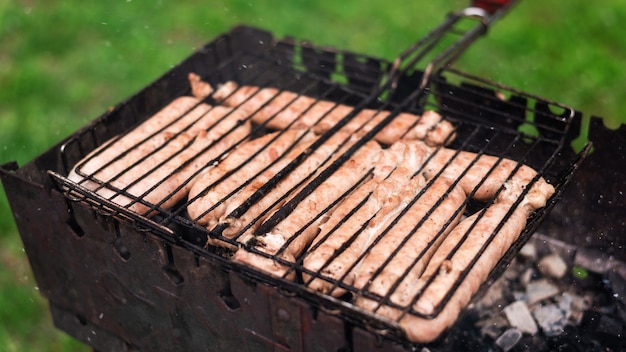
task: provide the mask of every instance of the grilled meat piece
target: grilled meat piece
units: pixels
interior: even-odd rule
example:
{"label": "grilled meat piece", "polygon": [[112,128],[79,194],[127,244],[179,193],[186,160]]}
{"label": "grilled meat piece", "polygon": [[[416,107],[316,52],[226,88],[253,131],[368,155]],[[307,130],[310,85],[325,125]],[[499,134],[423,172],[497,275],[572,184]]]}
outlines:
{"label": "grilled meat piece", "polygon": [[[296,259],[311,242],[318,231],[320,223],[326,220],[326,215],[340,200],[344,196],[364,179],[373,167],[381,153],[381,148],[378,143],[371,141],[360,148],[322,183],[297,204],[291,212],[270,230],[255,237],[251,244],[254,249],[270,255],[274,255],[291,263],[295,263]],[[292,277],[294,273],[288,271],[289,267],[244,247],[235,253],[235,260],[245,263],[273,275]]]}
{"label": "grilled meat piece", "polygon": [[[350,134],[338,132],[326,141],[313,150],[309,149],[313,141],[301,144],[286,156],[283,161],[272,166],[256,177],[252,182],[239,192],[235,198],[228,202],[226,213],[219,221],[229,225],[221,234],[229,238],[238,237],[240,242],[247,242],[266,217],[270,216],[278,207],[291,199],[319,170],[333,161],[344,151],[354,143],[354,139]],[[271,189],[261,190],[262,187],[266,187],[274,177],[283,172],[287,164],[303,156],[307,157],[290,172],[276,183]],[[244,209],[239,208],[251,199],[255,200]],[[255,194],[261,194],[260,199],[255,199]]]}
{"label": "grilled meat piece", "polygon": [[[352,285],[355,276],[353,271],[364,252],[374,239],[377,232],[397,211],[397,206],[407,195],[402,192],[421,166],[426,155],[424,148],[418,148],[415,143],[407,144],[397,141],[390,148],[383,150],[374,170],[374,177],[352,192],[333,212],[328,221],[320,226],[321,231],[313,243],[310,250],[304,257],[304,268],[317,274],[312,276],[304,272],[303,277],[305,284],[314,289],[336,296],[344,294],[345,290],[328,280],[341,281],[345,284]],[[422,177],[416,176],[417,184],[413,184],[409,189],[420,190]]]}
{"label": "grilled meat piece", "polygon": [[72,181],[122,206],[143,215],[151,215],[156,207],[167,209],[186,197],[190,185],[190,179],[200,170],[250,133],[250,123],[244,122],[246,117],[233,109],[219,106],[209,106],[192,97],[180,97],[128,133],[111,139],[102,146],[88,155],[75,166],[67,177]]}
{"label": "grilled meat piece", "polygon": [[[399,219],[394,219],[391,225],[380,229],[375,243],[366,250],[367,254],[358,268],[354,286],[359,290],[363,290],[388,299],[395,293],[404,293],[406,289],[405,285],[410,284],[419,278],[434,248],[440,243],[458,222],[463,213],[466,196],[462,189],[454,185],[454,181],[443,177],[434,180],[421,191],[418,189],[404,201],[409,204],[405,205],[406,210],[399,209]],[[373,300],[363,296],[358,296],[355,301],[356,305],[375,311],[381,303],[380,299]]]}
{"label": "grilled meat piece", "polygon": [[197,98],[203,100],[210,96],[214,91],[212,86],[206,82],[204,82],[200,76],[192,72],[188,74],[188,78],[192,92],[192,95]]}
{"label": "grilled meat piece", "polygon": [[[263,88],[245,85],[241,86],[231,80],[220,85],[214,90],[208,83],[200,81],[192,73],[190,80],[193,90],[199,92],[199,97],[205,97],[209,92],[213,93],[213,98],[223,105],[236,108],[251,116],[252,121],[272,129],[285,129],[297,125],[301,127],[313,127],[317,133],[322,133],[330,129],[354,111],[353,107],[274,88]],[[421,116],[405,113],[401,113],[396,116],[373,137],[378,141],[388,145],[400,140],[423,140],[427,145],[435,146],[450,143],[454,138],[454,127],[434,111],[427,111]],[[344,126],[345,130],[362,135],[370,131],[389,116],[390,112],[384,110],[362,109]]]}
{"label": "grilled meat piece", "polygon": [[[435,253],[424,273],[415,286],[413,292],[423,291],[413,307],[418,313],[433,314],[444,299],[444,293],[449,292],[461,275],[467,273],[465,277],[439,313],[432,319],[425,319],[409,314],[403,316],[399,323],[411,341],[418,342],[428,342],[435,339],[456,320],[461,311],[468,303],[492,270],[524,229],[529,215],[537,209],[545,206],[546,200],[554,191],[551,185],[540,179],[530,186],[530,190],[516,206],[511,207],[529,184],[513,180],[506,183],[505,188],[492,205],[462,221],[448,236]],[[491,238],[491,243],[485,244]],[[433,281],[426,285],[429,280]]]}
{"label": "grilled meat piece", "polygon": [[[433,340],[455,321],[460,312],[505,252],[518,237],[525,226],[528,216],[535,210],[544,206],[555,190],[530,167],[508,159],[442,148],[434,153],[425,166],[424,174],[435,181],[425,189],[425,194],[431,192],[433,196],[426,199],[443,199],[438,206],[418,201],[418,208],[422,206],[424,210],[432,207],[432,213],[426,216],[414,215],[426,219],[423,228],[410,238],[391,239],[386,251],[371,260],[376,263],[388,257],[394,258],[373,278],[365,265],[359,269],[364,277],[355,281],[355,286],[381,297],[364,295],[356,297],[355,304],[400,322],[410,339],[415,342],[428,342]],[[463,220],[454,227],[467,196],[492,203],[486,209]],[[439,315],[436,309],[465,269],[471,271]],[[432,319],[424,319],[408,312],[410,308],[425,315],[437,315]],[[416,246],[421,241],[433,241],[426,253],[423,246]],[[472,267],[472,261],[484,245],[486,250]],[[408,212],[398,222],[405,222],[412,217]],[[384,299],[400,307],[407,307],[402,310],[385,303]],[[411,267],[395,264],[395,258]],[[404,250],[413,247],[412,258],[406,259],[412,255]],[[375,253],[374,248],[370,251],[364,261]],[[530,192],[523,197],[523,190],[530,187]],[[445,214],[438,214],[438,209],[442,209]],[[433,275],[433,282],[426,286]],[[492,235],[494,240],[486,243]],[[435,232],[442,232],[434,237]]]}
{"label": "grilled meat piece", "polygon": [[286,131],[275,132],[243,143],[236,148],[214,168],[210,168],[196,177],[190,190],[187,210],[190,218],[199,224],[212,228],[224,214],[226,207],[226,202],[244,187],[255,175],[259,174],[278,159],[283,157],[286,152],[298,144],[309,141],[313,138],[313,134],[302,129],[294,129]]}

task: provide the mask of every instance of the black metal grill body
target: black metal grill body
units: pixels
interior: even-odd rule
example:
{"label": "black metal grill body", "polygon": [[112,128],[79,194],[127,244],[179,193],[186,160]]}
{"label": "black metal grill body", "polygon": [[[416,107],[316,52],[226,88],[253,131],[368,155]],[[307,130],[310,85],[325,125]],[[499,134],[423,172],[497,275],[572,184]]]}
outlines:
{"label": "black metal grill body", "polygon": [[[454,71],[445,71],[411,104],[403,104],[422,80],[422,73],[416,70],[399,77],[396,90],[384,100],[371,96],[385,79],[392,66],[390,62],[346,52],[321,49],[288,40],[277,41],[268,33],[241,26],[212,42],[140,92],[23,167],[4,165],[2,177],[24,244],[41,292],[50,302],[55,322],[60,328],[99,350],[223,350],[230,346],[239,346],[239,350],[349,350],[382,349],[403,350],[411,347],[395,324],[354,308],[349,303],[312,292],[294,283],[270,277],[230,262],[216,252],[200,247],[207,235],[182,216],[168,213],[148,219],[87,196],[79,202],[65,196],[58,183],[73,165],[94,148],[153,114],[176,97],[189,93],[187,74],[194,71],[214,83],[230,80],[247,83],[280,87],[335,101],[377,108],[382,104],[418,113],[426,107],[437,109],[458,127],[454,147],[500,155],[507,149],[507,156],[543,170],[543,175],[557,187],[557,194],[544,209],[530,220],[520,240],[516,242],[493,275],[504,269],[506,263],[533,232],[561,195],[581,160],[565,147],[572,139],[572,113],[567,108]],[[520,126],[533,126],[535,136],[512,144],[510,136],[519,136]],[[43,213],[49,220],[44,223],[36,221]]]}

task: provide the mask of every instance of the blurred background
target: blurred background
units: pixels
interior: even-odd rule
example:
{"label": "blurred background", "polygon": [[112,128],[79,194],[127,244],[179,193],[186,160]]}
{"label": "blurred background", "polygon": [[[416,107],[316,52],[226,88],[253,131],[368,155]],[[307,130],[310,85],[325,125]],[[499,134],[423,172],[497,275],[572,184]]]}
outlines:
{"label": "blurred background", "polygon": [[[161,1],[118,0],[102,2],[38,0],[20,1],[0,0],[0,164],[15,160],[22,165],[103,113],[106,109],[138,91],[213,38],[240,23],[269,30],[277,37],[288,36],[390,60],[442,21],[448,12],[464,8],[470,1],[447,0],[443,1],[334,0],[250,1]],[[528,0],[520,2],[455,64],[463,70],[574,107],[585,114],[604,117],[607,126],[614,128],[626,122],[624,113],[626,46],[626,0],[595,2],[580,0]],[[3,191],[0,192],[0,351],[85,351],[90,349],[58,331],[52,325],[45,301],[39,294]]]}

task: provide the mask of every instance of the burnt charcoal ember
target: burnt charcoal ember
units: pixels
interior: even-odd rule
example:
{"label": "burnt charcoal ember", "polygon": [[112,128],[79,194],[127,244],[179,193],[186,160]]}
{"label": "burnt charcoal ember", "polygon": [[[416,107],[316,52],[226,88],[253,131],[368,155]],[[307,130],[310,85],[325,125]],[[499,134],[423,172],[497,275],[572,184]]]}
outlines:
{"label": "burnt charcoal ember", "polygon": [[567,263],[557,254],[551,254],[544,257],[539,261],[537,265],[538,269],[541,273],[547,277],[559,279],[564,277],[566,275],[568,268]]}
{"label": "burnt charcoal ember", "polygon": [[582,352],[606,351],[607,352],[612,350],[606,349],[600,342],[593,340],[586,336],[579,334],[578,329],[567,327],[563,334],[553,337],[549,337],[545,339],[545,344],[546,348],[545,351]]}
{"label": "burnt charcoal ember", "polygon": [[551,304],[537,307],[533,310],[533,316],[537,322],[537,323],[546,336],[556,336],[563,333],[567,322],[567,317],[568,313],[555,304]]}
{"label": "burnt charcoal ember", "polygon": [[567,324],[574,325],[578,325],[582,318],[582,314],[587,308],[584,304],[584,299],[574,294],[568,292],[564,292],[559,298],[558,306],[562,312]]}
{"label": "burnt charcoal ember", "polygon": [[608,262],[609,256],[602,251],[595,249],[585,248],[581,248],[576,251],[576,254],[574,260],[574,265],[579,266],[588,270],[595,273],[604,273],[606,269],[606,263]]}
{"label": "burnt charcoal ember", "polygon": [[535,261],[537,257],[537,249],[535,244],[531,242],[529,242],[524,245],[520,250],[518,254],[519,257],[526,260]]}
{"label": "burnt charcoal ember", "polygon": [[517,352],[533,352],[554,351],[551,350],[545,337],[537,335],[531,336],[527,335],[523,335],[520,340],[512,350],[512,351]]}
{"label": "burnt charcoal ember", "polygon": [[529,268],[524,271],[520,277],[520,281],[519,282],[522,286],[526,287],[530,282],[537,279],[538,278],[538,274],[534,268]]}
{"label": "burnt charcoal ember", "polygon": [[546,279],[540,279],[529,283],[526,287],[526,293],[529,304],[534,304],[541,301],[555,296],[559,294],[559,290],[558,286],[554,284],[550,281]]}
{"label": "burnt charcoal ember", "polygon": [[522,333],[519,329],[512,328],[505,331],[495,342],[498,347],[505,352],[507,352],[514,348],[517,343],[519,342],[522,337]]}
{"label": "burnt charcoal ember", "polygon": [[537,326],[525,302],[521,301],[516,301],[504,308],[504,312],[511,326],[518,329],[523,332],[532,335],[536,334],[538,330]]}
{"label": "burnt charcoal ember", "polygon": [[509,322],[504,316],[500,315],[496,315],[487,319],[483,319],[476,323],[476,326],[480,328],[480,333],[482,337],[486,338],[490,338],[494,340],[498,338],[509,326]]}
{"label": "burnt charcoal ember", "polygon": [[574,302],[577,298],[576,296],[571,294],[567,292],[565,292],[559,297],[558,304],[558,308],[562,311],[565,318],[567,320],[571,317],[572,313],[572,306],[575,305]]}
{"label": "burnt charcoal ember", "polygon": [[505,297],[508,285],[506,281],[501,278],[497,280],[489,287],[481,298],[479,305],[482,307],[488,308],[496,306],[501,306],[506,304],[506,299]]}
{"label": "burnt charcoal ember", "polygon": [[606,336],[609,337],[622,338],[624,332],[624,328],[622,324],[617,320],[607,315],[601,315],[599,320],[594,332],[600,337]]}

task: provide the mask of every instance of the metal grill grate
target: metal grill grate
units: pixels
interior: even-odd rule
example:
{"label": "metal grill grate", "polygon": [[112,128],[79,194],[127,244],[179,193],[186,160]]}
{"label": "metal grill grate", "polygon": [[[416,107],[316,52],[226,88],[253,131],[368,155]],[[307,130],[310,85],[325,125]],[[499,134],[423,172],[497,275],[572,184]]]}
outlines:
{"label": "metal grill grate", "polygon": [[[228,223],[220,223],[211,229],[200,225],[187,215],[187,208],[198,198],[170,200],[204,170],[204,165],[215,165],[245,143],[267,136],[273,128],[252,122],[249,132],[239,135],[186,176],[166,197],[155,202],[147,201],[144,196],[161,184],[161,180],[140,195],[130,192],[133,182],[122,187],[114,185],[118,176],[101,181],[77,165],[77,175],[98,185],[91,190],[65,176],[89,153],[112,138],[122,139],[132,130],[128,119],[136,126],[174,99],[168,98],[157,104],[163,94],[172,94],[176,97],[193,95],[186,82],[177,77],[186,72],[197,72],[215,87],[228,81],[236,81],[239,87],[233,94],[239,94],[245,85],[275,89],[275,94],[255,110],[240,114],[245,101],[229,110],[203,131],[207,132],[231,116],[239,114],[229,130],[194,154],[200,154],[221,141],[228,139],[260,110],[271,105],[285,93],[292,92],[290,103],[307,96],[312,104],[298,108],[301,115],[322,104],[329,103],[331,107],[322,119],[348,104],[351,109],[341,113],[336,125],[315,136],[306,149],[298,154],[279,171],[260,185],[245,202],[231,211],[230,218],[239,218],[316,151],[335,136],[361,112],[371,108],[374,117],[384,112],[387,116],[348,146],[336,145],[342,151],[328,156],[317,169],[278,200],[285,203],[279,210],[254,218],[259,224],[255,233],[262,236],[284,219],[310,194],[336,172],[402,112],[420,116],[427,110],[437,110],[454,128],[455,137],[448,137],[451,159],[457,158],[461,151],[475,153],[471,166],[484,154],[496,157],[490,174],[506,159],[515,160],[511,175],[526,164],[539,172],[527,186],[533,186],[541,176],[555,186],[556,191],[545,207],[532,214],[519,237],[510,247],[514,250],[524,243],[557,199],[587,151],[583,151],[576,160],[561,160],[559,153],[564,146],[574,112],[570,108],[450,69],[439,71],[423,84],[424,73],[411,67],[403,68],[385,61],[337,51],[321,51],[308,45],[288,40],[274,42],[264,33],[242,28],[215,41],[180,66],[178,75],[164,77],[140,96],[150,96],[150,91],[165,81],[170,93],[155,91],[145,110],[140,99],[124,104],[90,127],[76,134],[61,147],[66,174],[49,171],[57,185],[71,201],[86,202],[108,216],[117,217],[162,236],[165,240],[185,247],[202,256],[211,253],[224,253],[221,248],[203,247],[208,240],[228,244],[231,249],[242,245],[244,233],[252,223],[245,224],[239,234],[224,236]],[[336,279],[306,268],[303,264],[304,257],[322,243],[313,244],[304,255],[287,261],[280,255],[298,236],[290,238],[273,256],[255,247],[255,241],[247,242],[246,250],[288,267],[280,279],[226,260],[224,265],[247,273],[262,281],[281,285],[284,289],[310,299],[320,305],[340,309],[346,318],[376,326],[390,327],[389,321],[360,308],[340,303],[361,297],[375,300],[374,314],[390,308],[401,311],[393,317],[392,327],[408,315],[431,319],[438,316],[493,239],[492,235],[446,292],[441,301],[428,314],[413,308],[438,275],[431,276],[422,290],[411,297],[406,304],[397,304],[391,296],[402,280],[391,284],[391,290],[382,295],[370,290],[370,284],[360,287]],[[216,111],[223,101],[210,95],[200,103],[191,104],[170,123],[159,129],[159,133],[167,131],[176,123],[189,118],[192,122],[169,134],[165,142],[134,162],[138,167],[189,131],[206,114],[194,115],[204,102],[211,105],[205,112]],[[444,222],[444,228],[453,226],[458,216],[468,217],[492,205],[504,187],[485,200],[472,200],[484,177]],[[318,219],[334,208],[348,195],[372,177],[373,164],[356,183],[313,218]],[[345,291],[340,300],[310,290],[307,285],[316,278],[331,284],[331,288]],[[154,168],[146,168],[146,176],[195,144],[198,138],[193,134]],[[467,166],[425,214],[435,213],[468,170]],[[406,211],[441,178],[437,175],[429,178],[425,187],[411,199],[407,199]],[[274,139],[214,183],[219,184],[269,147]],[[495,228],[497,232],[512,215],[531,187],[527,187]],[[166,181],[193,163],[191,158],[173,168],[161,178]],[[254,183],[254,178],[241,179],[238,186],[216,205],[222,205],[241,188]],[[127,156],[147,140],[140,140],[122,153],[119,158]],[[365,205],[365,198],[346,215],[346,220]],[[431,247],[427,247],[414,257],[412,265],[418,263]],[[402,242],[389,253],[388,261],[392,260],[403,247]],[[121,196],[131,199],[124,207],[115,202]],[[429,158],[434,159],[443,147],[433,147]],[[349,246],[348,242],[329,258],[334,259]],[[430,242],[434,245],[444,233],[443,228]],[[297,149],[298,138],[283,153]],[[493,271],[503,270],[507,255]],[[427,219],[426,217],[415,225],[414,234]],[[132,211],[137,203],[143,206],[141,212]],[[97,191],[105,189],[113,193],[104,196]],[[373,275],[373,279],[384,270],[384,264]],[[107,153],[104,147],[91,156]],[[402,210],[392,224],[403,219]],[[267,164],[257,174],[267,170],[273,164]],[[458,243],[466,241],[468,231]],[[446,258],[452,258],[458,246]],[[366,250],[358,258],[365,258]]]}

